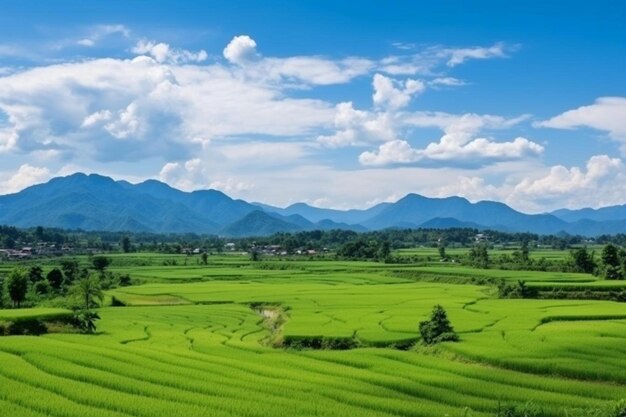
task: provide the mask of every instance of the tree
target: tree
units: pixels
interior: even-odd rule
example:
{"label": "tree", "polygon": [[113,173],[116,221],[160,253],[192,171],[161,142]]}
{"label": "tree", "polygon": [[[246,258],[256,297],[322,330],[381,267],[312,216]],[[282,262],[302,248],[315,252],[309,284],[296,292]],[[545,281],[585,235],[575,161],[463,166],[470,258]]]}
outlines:
{"label": "tree", "polygon": [[528,263],[530,259],[529,254],[529,250],[528,241],[523,239],[520,251],[521,255],[521,261],[524,263]]}
{"label": "tree", "polygon": [[389,259],[391,251],[390,244],[388,240],[383,240],[380,244],[378,251],[378,256],[379,260],[383,261],[387,261]]}
{"label": "tree", "polygon": [[430,320],[420,322],[419,327],[420,334],[424,343],[430,345],[446,341],[458,341],[458,337],[447,317],[447,313],[441,305],[435,305],[431,314]]}
{"label": "tree", "polygon": [[67,282],[70,283],[74,282],[78,278],[79,270],[79,264],[77,260],[73,259],[63,259],[60,263],[63,273]]}
{"label": "tree", "polygon": [[95,321],[101,319],[97,312],[90,310],[77,310],[74,314],[74,320],[78,328],[84,333],[91,334],[95,333],[96,329]]}
{"label": "tree", "polygon": [[92,265],[95,270],[99,272],[101,276],[105,274],[104,273],[106,269],[111,263],[112,262],[111,258],[109,258],[105,256],[94,256],[92,259]]}
{"label": "tree", "polygon": [[254,248],[251,250],[250,257],[251,261],[256,262],[260,261],[261,260],[261,256],[259,252]]}
{"label": "tree", "polygon": [[39,295],[45,295],[49,294],[51,290],[51,286],[47,280],[43,280],[35,283],[33,287],[35,292]]}
{"label": "tree", "polygon": [[573,269],[577,272],[589,273],[593,273],[597,265],[595,261],[593,252],[589,252],[586,246],[581,248],[571,250],[570,253],[571,262],[573,263]]}
{"label": "tree", "polygon": [[28,277],[31,283],[36,283],[44,280],[43,271],[41,267],[37,265],[30,267],[28,274]]}
{"label": "tree", "polygon": [[22,302],[25,300],[28,289],[28,278],[26,273],[22,269],[18,268],[14,268],[8,276],[4,284],[6,288],[6,292],[13,303],[15,307],[20,308]]}
{"label": "tree", "polygon": [[51,287],[56,290],[60,290],[62,286],[64,277],[62,272],[59,268],[54,268],[47,274],[46,278]]}
{"label": "tree", "polygon": [[202,262],[204,265],[208,265],[208,254],[205,252],[203,252],[201,256]]}
{"label": "tree", "polygon": [[99,305],[96,301],[102,302],[104,295],[101,288],[99,280],[95,277],[87,277],[77,282],[72,288],[72,292],[77,298],[81,304],[82,309],[88,310]]}
{"label": "tree", "polygon": [[126,253],[127,253],[131,252],[132,248],[130,238],[127,236],[125,236],[122,240],[121,244],[123,252]]}
{"label": "tree", "polygon": [[438,250],[439,256],[441,260],[445,260],[447,259],[446,254],[445,244],[444,243],[440,243],[438,246]]}
{"label": "tree", "polygon": [[608,243],[602,250],[601,255],[602,267],[605,279],[621,279],[623,276],[623,271],[621,271],[621,262],[618,249],[614,244]]}
{"label": "tree", "polygon": [[489,264],[489,257],[486,245],[480,244],[471,248],[468,255],[469,260],[471,265],[478,268],[488,268]]}

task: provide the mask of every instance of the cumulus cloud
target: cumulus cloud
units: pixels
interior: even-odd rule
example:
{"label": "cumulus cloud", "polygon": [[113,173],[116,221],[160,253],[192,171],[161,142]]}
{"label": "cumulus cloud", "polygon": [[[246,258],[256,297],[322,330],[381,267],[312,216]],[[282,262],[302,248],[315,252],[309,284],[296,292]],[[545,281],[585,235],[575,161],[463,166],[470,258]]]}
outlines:
{"label": "cumulus cloud", "polygon": [[155,59],[158,63],[179,63],[200,62],[204,61],[209,57],[205,50],[194,52],[183,49],[173,48],[168,43],[149,41],[145,40],[141,40],[131,49],[132,53],[149,55]]}
{"label": "cumulus cloud", "polygon": [[235,36],[224,49],[223,52],[224,57],[231,63],[239,65],[244,65],[249,62],[257,59],[259,56],[256,50],[257,45],[254,39],[246,35],[242,35],[240,36]]}
{"label": "cumulus cloud", "polygon": [[375,74],[373,78],[373,83],[374,93],[372,98],[375,105],[382,107],[387,107],[391,109],[399,109],[408,105],[413,96],[422,93],[425,89],[425,83],[419,80],[407,79],[399,86],[395,86],[394,80],[381,74]]}
{"label": "cumulus cloud", "polygon": [[183,163],[179,162],[170,162],[165,164],[162,168],[159,174],[159,179],[182,190],[190,191],[198,189],[205,188],[209,184],[206,180],[207,174],[203,162],[198,158],[194,158]]}
{"label": "cumulus cloud", "polygon": [[474,136],[483,128],[502,128],[514,125],[525,118],[506,119],[499,116],[468,114],[458,116],[444,113],[421,113],[409,114],[403,122],[408,125],[427,127],[439,127],[444,131],[444,135],[436,142],[432,142],[422,149],[415,149],[405,140],[396,139],[379,146],[378,150],[365,152],[360,155],[359,160],[362,164],[380,166],[384,165],[413,163],[426,160],[444,162],[456,162],[479,165],[500,161],[513,160],[540,155],[544,151],[544,147],[521,136],[509,142],[497,142],[487,138]]}
{"label": "cumulus cloud", "polygon": [[4,194],[15,193],[31,185],[43,182],[51,178],[51,174],[47,167],[36,167],[28,164],[24,164],[19,167],[15,173],[0,175],[0,193]]}
{"label": "cumulus cloud", "polygon": [[411,163],[421,159],[421,152],[415,149],[413,149],[409,143],[403,140],[393,140],[380,145],[377,151],[370,152],[368,151],[362,153],[359,157],[360,163],[364,165],[372,165],[377,166],[395,164]]}
{"label": "cumulus cloud", "polygon": [[[607,184],[601,180],[608,179],[612,187],[616,185],[615,181],[618,175],[622,180],[624,176],[624,166],[621,160],[617,158],[611,158],[606,155],[597,155],[590,158],[586,165],[586,170],[578,167],[569,168],[559,165],[551,167],[549,172],[546,176],[536,179],[525,179],[516,186],[514,192],[522,195],[540,198],[559,198],[563,195],[570,195],[574,194],[578,195],[582,192],[586,193],[590,192],[596,194],[596,189]],[[620,185],[618,188],[623,192],[626,188]]]}
{"label": "cumulus cloud", "polygon": [[396,137],[394,116],[390,113],[386,112],[371,112],[355,109],[352,102],[345,102],[337,104],[334,122],[336,132],[329,135],[321,135],[317,137],[317,142],[326,147],[333,148],[338,148],[348,146],[361,146],[373,142],[387,141],[392,140]]}
{"label": "cumulus cloud", "polygon": [[546,127],[560,129],[573,129],[582,127],[586,127],[606,132],[614,140],[622,144],[622,153],[626,155],[626,98],[622,97],[603,97],[597,99],[594,104],[567,111],[546,121],[536,123],[540,127]]}
{"label": "cumulus cloud", "polygon": [[300,136],[325,126],[331,126],[334,115],[333,107],[324,101],[304,98],[300,99],[285,97],[280,88],[240,78],[237,74],[218,64],[205,66],[172,64],[145,56],[132,59],[100,59],[39,67],[0,77],[0,120],[4,114],[5,123],[0,123],[0,152],[31,152],[44,149],[62,149],[91,156],[101,160],[133,160],[162,155],[186,157],[213,138],[245,135]]}

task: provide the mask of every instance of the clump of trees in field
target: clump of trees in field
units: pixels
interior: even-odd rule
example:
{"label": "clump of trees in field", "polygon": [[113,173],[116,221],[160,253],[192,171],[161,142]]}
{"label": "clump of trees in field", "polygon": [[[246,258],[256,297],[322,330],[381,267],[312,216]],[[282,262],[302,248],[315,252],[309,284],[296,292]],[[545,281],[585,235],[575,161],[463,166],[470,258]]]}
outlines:
{"label": "clump of trees in field", "polygon": [[101,255],[88,257],[88,265],[72,258],[63,258],[54,266],[46,272],[40,265],[22,266],[15,266],[4,278],[0,277],[0,308],[13,308],[30,307],[43,303],[47,305],[73,307],[81,303],[76,303],[74,297],[76,286],[86,282],[96,285],[101,289],[108,289],[113,287],[130,285],[132,280],[127,274],[120,274],[112,273],[108,269],[111,264],[111,258]]}
{"label": "clump of trees in field", "polygon": [[435,305],[433,309],[429,320],[423,321],[419,323],[419,330],[423,344],[430,345],[448,341],[458,341],[459,337],[454,330],[447,316],[445,309],[440,305]]}
{"label": "clump of trees in field", "polygon": [[387,262],[390,260],[391,248],[389,241],[385,240],[368,239],[360,239],[355,241],[346,243],[337,250],[337,256],[342,259],[363,260],[377,260]]}

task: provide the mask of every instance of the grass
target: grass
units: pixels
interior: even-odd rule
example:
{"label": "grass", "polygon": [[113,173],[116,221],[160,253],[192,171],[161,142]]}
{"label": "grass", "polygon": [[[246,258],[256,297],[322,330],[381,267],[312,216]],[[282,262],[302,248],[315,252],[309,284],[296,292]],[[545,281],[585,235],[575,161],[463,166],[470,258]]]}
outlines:
{"label": "grass", "polygon": [[[605,301],[496,299],[488,286],[460,282],[482,277],[516,280],[525,273],[529,282],[553,285],[597,285],[594,278],[586,275],[484,270],[444,266],[389,265],[376,263],[301,260],[281,261],[268,259],[254,265],[242,256],[211,257],[209,266],[199,266],[193,257],[175,266],[163,266],[164,255],[115,256],[113,268],[145,283],[108,291],[127,306],[101,308],[97,335],[58,334],[0,337],[0,364],[0,390],[0,415],[81,417],[86,416],[357,416],[494,416],[501,404],[524,404],[530,400],[548,416],[591,415],[592,410],[608,407],[626,395],[626,304]],[[445,343],[433,348],[417,347],[405,352],[388,346],[419,338],[418,323],[427,317],[434,304],[443,304],[462,341],[458,343]],[[284,338],[350,338],[361,347],[349,350],[304,350],[277,348],[269,344]],[[32,316],[62,313],[53,309],[0,310],[0,319],[16,315]],[[276,309],[285,319],[269,325],[262,309]],[[445,282],[420,281],[419,274],[445,277]]]}

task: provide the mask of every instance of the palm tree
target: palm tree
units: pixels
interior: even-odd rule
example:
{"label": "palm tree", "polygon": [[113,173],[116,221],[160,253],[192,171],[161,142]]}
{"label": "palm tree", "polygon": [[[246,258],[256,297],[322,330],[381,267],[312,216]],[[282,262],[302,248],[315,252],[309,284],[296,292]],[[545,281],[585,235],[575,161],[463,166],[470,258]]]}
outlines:
{"label": "palm tree", "polygon": [[82,308],[87,310],[98,305],[97,301],[102,302],[104,297],[99,281],[96,277],[91,276],[78,281],[73,288],[73,292],[83,305]]}

